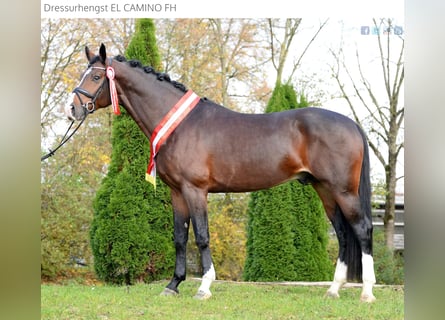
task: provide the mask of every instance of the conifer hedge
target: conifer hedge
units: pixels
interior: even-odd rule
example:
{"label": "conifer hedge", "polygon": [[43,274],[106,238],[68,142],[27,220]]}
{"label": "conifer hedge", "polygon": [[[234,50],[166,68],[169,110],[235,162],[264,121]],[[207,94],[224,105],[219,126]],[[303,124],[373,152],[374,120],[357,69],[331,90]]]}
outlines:
{"label": "conifer hedge", "polygon": [[[322,204],[315,191],[311,186],[304,186],[298,182],[291,182],[273,188],[252,193],[248,211],[247,242],[247,254],[243,277],[246,281],[318,281],[329,280],[332,275],[333,267],[327,252],[328,236],[328,224]],[[274,112],[303,107],[307,108],[308,104],[302,94],[298,103],[294,88],[289,84],[276,85],[265,112]]]}
{"label": "conifer hedge", "polygon": [[[97,194],[93,205],[94,209],[94,216],[90,232],[90,237],[94,260],[95,270],[99,278],[109,283],[118,284],[132,284],[138,281],[150,281],[164,278],[172,274],[174,266],[173,223],[169,189],[158,179],[156,193],[152,185],[145,181],[145,173],[150,152],[149,141],[125,110],[121,107],[121,115],[114,117],[112,127],[112,154],[108,172]],[[146,65],[150,65],[159,68],[160,64],[160,58],[157,50],[154,25],[152,19],[137,19],[135,33],[126,51],[126,59],[135,59]]]}

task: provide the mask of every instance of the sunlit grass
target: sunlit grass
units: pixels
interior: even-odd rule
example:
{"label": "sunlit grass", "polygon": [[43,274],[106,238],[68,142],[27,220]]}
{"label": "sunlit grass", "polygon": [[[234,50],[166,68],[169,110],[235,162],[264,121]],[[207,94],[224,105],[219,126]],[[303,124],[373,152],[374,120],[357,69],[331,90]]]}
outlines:
{"label": "sunlit grass", "polygon": [[76,284],[60,285],[43,284],[41,291],[41,319],[205,319],[404,319],[404,289],[389,287],[375,287],[375,294],[378,300],[372,304],[359,302],[360,288],[346,288],[342,290],[340,299],[325,298],[326,287],[312,287],[226,283],[214,283],[212,287],[213,297],[206,301],[198,301],[192,298],[200,284],[195,281],[186,281],[180,286],[181,292],[178,297],[164,297],[159,295],[167,283],[141,284],[129,287],[121,287],[104,285],[90,286]]}

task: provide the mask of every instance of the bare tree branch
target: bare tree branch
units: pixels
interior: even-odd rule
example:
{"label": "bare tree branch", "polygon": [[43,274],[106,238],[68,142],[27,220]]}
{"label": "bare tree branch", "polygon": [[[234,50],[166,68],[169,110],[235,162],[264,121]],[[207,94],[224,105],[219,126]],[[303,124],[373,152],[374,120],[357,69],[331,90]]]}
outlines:
{"label": "bare tree branch", "polygon": [[[300,25],[302,18],[298,18],[296,19],[286,19],[284,27],[274,25],[273,21],[272,19],[268,19],[269,38],[271,51],[272,61],[274,67],[277,73],[276,83],[281,83],[285,64],[289,51],[292,41],[297,32],[298,28]],[[276,29],[283,29],[284,33],[282,41],[278,40]],[[281,44],[278,49],[274,44],[275,40]]]}
{"label": "bare tree branch", "polygon": [[[380,33],[379,31],[377,34],[379,50],[380,52],[380,57],[382,69],[383,70],[384,82],[388,97],[389,98],[391,98],[391,91],[389,83],[389,78],[390,74],[389,69],[389,50],[387,55],[388,59],[385,59],[385,56],[383,52],[382,43]],[[373,19],[374,24],[377,29],[379,30],[376,19]],[[388,42],[389,42],[389,34],[388,35]],[[389,49],[389,43],[388,44],[388,51]]]}
{"label": "bare tree branch", "polygon": [[330,19],[326,19],[319,27],[316,32],[308,43],[305,47],[302,53],[298,58],[296,62],[295,62],[291,73],[289,79],[293,77],[294,74],[300,65],[302,60],[306,53],[309,48],[315,40],[321,31],[327,23],[329,20]]}

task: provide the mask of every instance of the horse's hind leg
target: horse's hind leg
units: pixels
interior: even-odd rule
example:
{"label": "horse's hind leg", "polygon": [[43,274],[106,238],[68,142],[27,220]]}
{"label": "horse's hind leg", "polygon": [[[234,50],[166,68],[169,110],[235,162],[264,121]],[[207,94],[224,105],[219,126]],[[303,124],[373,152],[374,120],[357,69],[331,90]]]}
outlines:
{"label": "horse's hind leg", "polygon": [[347,282],[347,266],[345,261],[346,239],[346,233],[344,222],[341,218],[341,212],[332,195],[332,192],[324,185],[320,183],[315,183],[313,185],[319,196],[322,201],[325,211],[335,230],[338,241],[339,249],[336,267],[334,275],[334,278],[330,287],[326,293],[327,296],[335,298],[339,298],[339,290]]}
{"label": "horse's hind leg", "polygon": [[314,183],[313,185],[319,196],[322,201],[325,211],[335,230],[338,241],[339,249],[336,267],[332,283],[326,294],[329,297],[338,298],[340,289],[347,281],[347,271],[348,269],[346,257],[347,249],[347,240],[349,232],[347,222],[343,216],[340,208],[337,204],[329,187],[321,183]]}
{"label": "horse's hind leg", "polygon": [[336,233],[338,241],[338,247],[339,249],[334,278],[330,287],[327,292],[327,296],[335,298],[339,298],[339,291],[343,285],[347,282],[347,267],[345,254],[346,252],[346,234],[347,232],[343,223],[342,222],[341,212],[337,206],[335,209],[335,215],[330,219]]}
{"label": "horse's hind leg", "polygon": [[[363,288],[361,296],[361,300],[367,302],[372,302],[376,300],[372,292],[373,287],[376,281],[374,270],[374,263],[372,254],[372,233],[373,229],[371,217],[364,213],[362,210],[359,197],[349,194],[338,198],[338,203],[346,219],[354,232],[356,239],[352,241],[357,241],[361,249],[361,269],[362,273],[361,276],[363,283]],[[357,276],[355,275],[349,275],[349,271],[347,276]],[[346,244],[351,246],[354,244]]]}
{"label": "horse's hind leg", "polygon": [[361,300],[365,302],[374,302],[376,299],[372,292],[374,284],[376,283],[374,268],[374,262],[372,254],[372,222],[370,221],[368,222],[363,222],[353,223],[352,225],[361,243],[362,251],[362,256],[361,260],[362,264],[362,275],[363,287],[361,295]]}

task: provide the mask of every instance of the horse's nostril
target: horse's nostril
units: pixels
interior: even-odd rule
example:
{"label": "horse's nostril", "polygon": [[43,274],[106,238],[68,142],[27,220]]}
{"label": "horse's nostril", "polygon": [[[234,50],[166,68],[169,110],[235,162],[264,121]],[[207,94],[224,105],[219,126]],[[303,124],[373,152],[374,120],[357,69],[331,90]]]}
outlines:
{"label": "horse's nostril", "polygon": [[65,112],[67,117],[68,117],[69,120],[75,120],[75,106],[73,105],[69,105],[71,106],[67,107],[66,112]]}
{"label": "horse's nostril", "polygon": [[70,108],[70,114],[71,116],[75,116],[76,112],[75,114],[75,106],[72,104]]}

